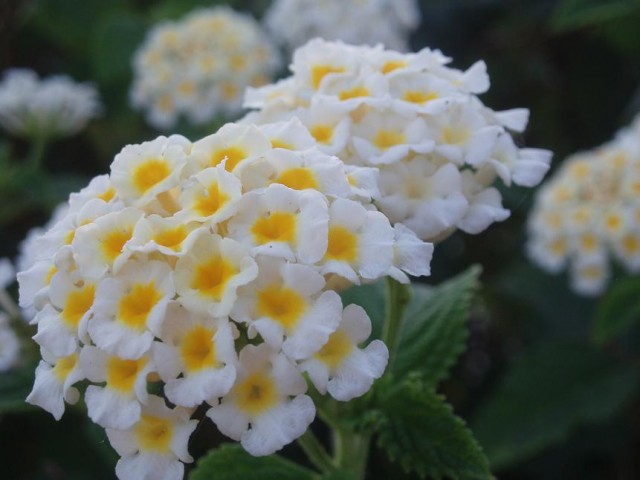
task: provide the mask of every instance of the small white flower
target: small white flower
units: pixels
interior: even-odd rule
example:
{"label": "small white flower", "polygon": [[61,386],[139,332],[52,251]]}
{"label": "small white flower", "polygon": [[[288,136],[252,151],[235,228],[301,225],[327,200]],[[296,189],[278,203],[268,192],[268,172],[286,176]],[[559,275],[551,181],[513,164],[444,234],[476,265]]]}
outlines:
{"label": "small white flower", "polygon": [[141,404],[147,403],[147,375],[156,369],[148,354],[135,359],[127,359],[108,354],[96,347],[90,346],[84,346],[80,353],[79,360],[81,370],[89,380],[96,383],[106,382],[104,386],[89,385],[85,393],[85,399],[89,417],[96,423],[106,428],[127,429],[139,421],[141,413]]}
{"label": "small white flower", "polygon": [[327,342],[315,356],[301,363],[299,368],[303,371],[308,373],[311,380],[321,394],[327,392],[337,400],[346,401],[364,394],[369,390],[374,380],[380,377],[383,373],[388,361],[388,349],[382,341],[374,340],[364,349],[358,348],[358,344],[363,342],[371,335],[371,322],[364,309],[356,305],[349,305],[344,310],[341,323],[337,330],[330,336]]}
{"label": "small white flower", "polygon": [[223,434],[240,441],[243,447],[252,455],[259,456],[272,454],[304,433],[315,416],[315,408],[311,399],[305,395],[306,383],[296,368],[285,356],[270,349],[265,343],[258,346],[248,345],[240,352],[237,380],[229,394],[222,398],[221,403],[208,410],[207,416],[211,418]]}
{"label": "small white flower", "polygon": [[169,409],[161,397],[150,395],[146,404],[142,409],[140,419],[136,424],[129,428],[121,430],[107,429],[107,435],[112,446],[121,457],[116,466],[116,473],[119,479],[124,480],[154,479],[163,480],[181,480],[184,475],[184,466],[182,462],[189,463],[193,461],[187,450],[189,438],[197,425],[197,420],[190,420],[191,410],[179,407]]}
{"label": "small white flower", "polygon": [[99,115],[101,108],[97,90],[92,85],[76,83],[67,76],[53,76],[40,81],[33,71],[25,69],[12,69],[5,72],[4,77],[0,84],[0,125],[14,135],[33,138],[62,137],[73,135],[82,130],[90,119]]}
{"label": "small white flower", "polygon": [[26,399],[28,403],[39,406],[53,415],[57,421],[61,418],[65,409],[64,403],[75,404],[79,398],[79,392],[73,385],[85,377],[78,363],[78,351],[63,357],[54,357],[45,350],[41,350],[43,358],[37,368],[33,389]]}

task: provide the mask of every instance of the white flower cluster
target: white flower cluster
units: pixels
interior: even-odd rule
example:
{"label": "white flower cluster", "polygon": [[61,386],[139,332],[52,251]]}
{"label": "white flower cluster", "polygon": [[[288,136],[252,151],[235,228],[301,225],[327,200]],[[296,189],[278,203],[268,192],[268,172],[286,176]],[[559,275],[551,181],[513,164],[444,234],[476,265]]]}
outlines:
{"label": "white flower cluster", "polygon": [[291,51],[317,36],[326,40],[340,40],[353,44],[383,44],[389,48],[402,51],[408,51],[408,34],[417,27],[422,17],[416,0],[275,0],[267,12],[264,21],[269,31],[278,42],[287,45]]}
{"label": "white flower cluster", "polygon": [[145,110],[148,123],[159,128],[170,128],[182,114],[193,124],[204,124],[220,114],[236,114],[241,112],[243,91],[249,85],[257,86],[267,83],[280,62],[277,52],[256,21],[250,17],[225,7],[195,10],[179,21],[161,23],[152,29],[134,57],[134,82],[130,94],[131,102],[136,109]]}
{"label": "white flower cluster", "polygon": [[15,282],[16,277],[14,268],[10,261],[5,258],[0,258],[0,357],[0,373],[7,371],[14,367],[19,360],[20,356],[20,343],[18,338],[10,324],[10,314],[13,314],[14,307],[13,302],[7,295],[6,288]]}
{"label": "white flower cluster", "polygon": [[257,109],[245,118],[246,122],[261,123],[296,117],[310,130],[324,152],[339,156],[347,165],[373,167],[379,170],[375,204],[394,224],[402,223],[426,240],[440,240],[458,228],[473,234],[480,232],[493,222],[505,220],[511,213],[502,206],[500,193],[492,186],[498,177],[507,185],[533,186],[539,183],[548,169],[551,156],[550,151],[517,147],[510,132],[522,132],[528,120],[528,111],[524,109],[496,112],[483,105],[476,95],[489,89],[485,63],[479,61],[465,72],[445,66],[450,61],[439,52],[425,49],[417,53],[403,54],[378,47],[360,47],[314,40],[295,52],[291,68],[293,75],[273,85],[248,90],[245,105]]}
{"label": "white flower cluster", "polygon": [[605,291],[610,275],[610,262],[613,257],[628,271],[634,273],[640,272],[640,117],[631,126],[620,131],[612,141],[591,151],[575,154],[567,159],[551,181],[547,182],[539,192],[529,220],[529,239],[527,247],[530,257],[545,270],[556,273],[568,267],[572,288],[582,295],[597,295]]}
{"label": "white flower cluster", "polygon": [[0,85],[0,125],[9,132],[18,136],[34,138],[49,138],[70,136],[82,130],[90,119],[95,117],[102,111],[97,90],[91,84],[79,84],[66,76],[58,75],[40,81],[34,71],[23,69],[12,69],[6,71]]}
{"label": "white flower cluster", "polygon": [[[355,305],[343,306],[336,288],[389,275],[408,282],[406,273],[427,276],[433,247],[400,225],[395,228],[369,201],[375,184],[371,168],[346,167],[339,159],[317,150],[315,140],[297,119],[263,126],[231,124],[194,143],[176,135],[125,147],[113,161],[110,175],[97,177],[83,191],[70,197],[68,213],[36,242],[37,259],[30,269],[19,274],[21,307],[35,306],[38,312],[33,321],[43,356],[29,400],[60,418],[67,403],[78,401],[79,391],[72,386],[85,378],[90,384],[84,395],[90,418],[107,429],[109,440],[122,457],[116,469],[120,479],[182,478],[183,462],[188,462],[187,442],[198,421],[189,418],[198,405],[209,404],[207,415],[224,434],[238,441],[253,455],[268,455],[302,435],[315,416],[315,409],[302,374],[306,372],[318,392],[345,401],[364,394],[385,369],[389,352],[382,342],[376,339],[363,349],[358,346],[370,336],[371,322],[363,309]],[[164,395],[176,408],[169,408],[161,397],[147,392],[149,383],[158,381]]]}

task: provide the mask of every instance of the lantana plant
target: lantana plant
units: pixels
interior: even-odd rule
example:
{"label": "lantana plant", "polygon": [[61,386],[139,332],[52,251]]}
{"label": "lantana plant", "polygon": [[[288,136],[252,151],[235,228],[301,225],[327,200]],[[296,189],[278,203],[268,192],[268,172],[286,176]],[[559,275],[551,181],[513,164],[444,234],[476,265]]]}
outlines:
{"label": "lantana plant", "polygon": [[[488,463],[474,437],[436,390],[464,348],[467,320],[479,272],[477,267],[438,287],[411,286],[410,277],[429,276],[433,243],[460,227],[474,234],[508,215],[496,190],[489,186],[497,176],[525,184],[536,184],[548,166],[548,152],[519,150],[510,140],[508,128],[523,129],[527,112],[495,113],[483,107],[471,92],[489,86],[481,66],[466,73],[446,70],[443,57],[430,52],[407,56],[394,52],[314,43],[295,57],[294,67],[312,53],[323,58],[298,69],[311,90],[335,89],[336,102],[311,99],[312,109],[254,124],[250,117],[194,142],[177,134],[126,147],[113,160],[110,174],[94,178],[87,187],[69,198],[68,207],[45,233],[33,241],[30,267],[19,274],[20,306],[33,310],[41,359],[28,401],[59,417],[82,398],[89,418],[102,427],[120,457],[115,470],[120,479],[180,479],[192,457],[187,444],[198,425],[207,422],[236,443],[221,445],[200,460],[191,478],[365,478],[373,440],[397,464],[424,477],[491,478]],[[463,89],[447,97],[451,88],[438,84],[441,102],[398,100],[388,94],[393,79],[413,92],[417,87],[404,84],[429,67]],[[305,98],[280,87],[297,85],[297,78],[252,94],[254,99],[277,99],[265,115],[278,114]],[[419,165],[406,176],[407,197],[387,192],[383,174],[408,163]],[[274,453],[296,441],[310,461],[300,466]],[[355,62],[363,72],[347,72],[343,62]],[[417,203],[410,193],[415,185],[424,187]],[[382,70],[369,76],[365,59]],[[464,188],[466,176],[479,181]]]}

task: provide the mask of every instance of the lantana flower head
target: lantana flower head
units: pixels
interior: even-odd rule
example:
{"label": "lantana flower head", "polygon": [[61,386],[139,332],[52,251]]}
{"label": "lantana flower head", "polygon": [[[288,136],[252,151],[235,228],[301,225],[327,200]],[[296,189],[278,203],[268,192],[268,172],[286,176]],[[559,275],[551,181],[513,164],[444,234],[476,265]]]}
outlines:
{"label": "lantana flower head", "polygon": [[0,125],[13,135],[31,138],[50,138],[71,136],[82,130],[89,120],[99,115],[101,108],[98,92],[91,84],[77,83],[65,75],[57,75],[40,80],[35,72],[27,69],[11,69],[6,71],[0,84]]}
{"label": "lantana flower head", "polygon": [[134,81],[130,94],[131,102],[136,109],[145,111],[148,122],[156,127],[165,129],[173,126],[182,115],[192,124],[203,124],[211,120],[217,115],[233,115],[241,111],[242,93],[247,85],[257,86],[268,82],[280,62],[277,52],[257,22],[249,16],[225,7],[196,9],[180,20],[160,23],[148,33],[145,41],[136,52],[133,63]]}
{"label": "lantana flower head", "polygon": [[373,44],[382,43],[390,48],[403,51],[408,50],[408,35],[416,28],[420,21],[420,12],[417,0],[275,0],[265,15],[265,24],[275,38],[292,50],[302,45],[316,36],[328,40],[340,40],[355,44]]}
{"label": "lantana flower head", "polygon": [[[371,321],[361,307],[344,306],[336,288],[390,276],[408,283],[408,275],[427,276],[433,247],[399,224],[394,227],[363,192],[370,191],[371,168],[345,165],[335,157],[321,151],[310,132],[296,119],[264,126],[227,124],[214,134],[193,143],[177,135],[125,147],[111,165],[111,175],[95,178],[84,190],[71,196],[68,208],[48,230],[30,243],[39,252],[19,275],[21,307],[34,309],[42,360],[29,401],[60,417],[68,403],[79,401],[78,381],[88,383],[84,396],[89,417],[104,428],[121,457],[116,472],[122,478],[181,478],[184,462],[192,461],[185,447],[197,421],[189,419],[196,408],[205,404],[209,420],[253,455],[269,455],[303,434],[316,415],[304,375],[307,371],[315,389],[343,401],[363,395],[384,371],[389,353],[379,339],[363,347],[371,331]],[[147,389],[154,382],[154,396]]]}
{"label": "lantana flower head", "polygon": [[381,47],[359,47],[316,39],[296,50],[291,66],[292,76],[275,84],[249,90],[245,99],[246,106],[257,110],[245,116],[244,121],[266,125],[273,122],[296,117],[307,127],[318,143],[320,150],[337,156],[350,166],[367,167],[376,171],[375,189],[366,188],[374,177],[350,176],[351,183],[369,191],[377,208],[395,224],[401,224],[411,229],[425,240],[441,240],[457,229],[474,234],[481,232],[494,222],[505,220],[511,213],[502,206],[501,195],[494,185],[498,178],[505,185],[536,186],[548,169],[551,155],[547,150],[518,147],[512,135],[524,131],[528,118],[528,110],[519,109],[497,112],[484,105],[477,96],[489,89],[489,80],[484,62],[478,62],[465,71],[448,67],[450,60],[438,51],[424,49],[416,53],[404,54]]}
{"label": "lantana flower head", "polygon": [[636,119],[631,126],[623,129],[609,142],[592,150],[575,154],[566,159],[554,176],[539,192],[528,223],[529,231],[528,252],[533,261],[548,272],[555,273],[568,269],[572,288],[580,294],[594,296],[605,292],[614,262],[632,274],[640,271],[640,119]]}

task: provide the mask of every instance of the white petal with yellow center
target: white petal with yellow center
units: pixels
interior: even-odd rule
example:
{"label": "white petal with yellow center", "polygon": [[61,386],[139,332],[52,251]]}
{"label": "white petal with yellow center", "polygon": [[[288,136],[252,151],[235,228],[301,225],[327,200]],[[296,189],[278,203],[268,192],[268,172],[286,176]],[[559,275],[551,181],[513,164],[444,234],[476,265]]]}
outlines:
{"label": "white petal with yellow center", "polygon": [[248,345],[240,352],[237,380],[230,393],[224,397],[219,405],[214,405],[207,413],[223,434],[240,441],[245,450],[255,456],[272,454],[304,433],[315,416],[315,408],[311,399],[303,394],[306,390],[306,383],[293,364],[284,356],[263,344],[258,346]]}
{"label": "white petal with yellow center", "polygon": [[96,423],[106,428],[127,429],[140,420],[141,407],[147,400],[147,375],[156,369],[148,355],[136,359],[126,359],[110,355],[96,347],[86,345],[82,350],[79,358],[80,366],[89,380],[96,383],[107,382],[104,386],[89,385],[85,393],[85,400],[89,417]]}
{"label": "white petal with yellow center", "polygon": [[118,197],[130,205],[142,207],[146,205],[158,195],[171,189],[178,185],[182,169],[185,167],[187,154],[191,146],[190,142],[184,137],[177,135],[167,137],[161,136],[152,141],[136,145],[127,145],[115,158],[111,167],[111,182]]}
{"label": "white petal with yellow center", "polygon": [[328,213],[326,197],[320,193],[310,189],[298,191],[279,184],[273,184],[262,191],[250,192],[244,195],[239,204],[237,215],[232,218],[228,225],[228,235],[252,249],[252,253],[280,257],[305,263],[314,263],[322,257],[326,248],[326,233],[328,218]]}
{"label": "white petal with yellow center", "polygon": [[188,310],[195,313],[217,317],[222,317],[228,315],[237,297],[236,291],[239,286],[247,284],[257,276],[258,270],[256,263],[250,255],[248,249],[236,241],[229,238],[223,238],[218,235],[203,232],[197,239],[188,253],[179,259],[176,265],[174,274],[176,290],[179,295],[178,301]]}
{"label": "white petal with yellow center", "polygon": [[324,278],[313,267],[297,264],[291,264],[279,259],[264,257],[258,259],[259,274],[255,281],[240,290],[238,301],[231,315],[234,320],[248,323],[273,349],[281,349],[290,358],[298,360],[310,357],[324,344],[339,322],[342,309],[340,297],[333,291],[322,291],[325,285]]}
{"label": "white petal with yellow center", "polygon": [[208,317],[191,314],[177,304],[172,304],[160,336],[163,342],[154,344],[154,358],[160,376],[165,383],[164,392],[168,399],[174,404],[187,407],[194,407],[204,402],[215,404],[218,398],[228,393],[235,380],[235,366],[237,358],[231,324],[225,319],[212,319]]}
{"label": "white petal with yellow center", "polygon": [[146,404],[142,406],[140,420],[128,429],[115,430],[107,428],[106,433],[112,446],[121,457],[116,466],[116,475],[123,480],[153,479],[174,480],[181,480],[184,475],[184,466],[181,462],[191,463],[193,459],[188,452],[188,446],[189,438],[198,424],[198,420],[189,420],[192,410],[180,407],[171,409],[166,406],[163,398],[154,395],[150,395]]}
{"label": "white petal with yellow center", "polygon": [[388,361],[388,349],[382,341],[374,340],[366,348],[360,349],[358,345],[366,340],[371,334],[371,322],[364,309],[356,305],[349,305],[344,309],[340,326],[329,338],[323,347],[310,359],[301,363],[299,368],[304,372],[308,373],[311,380],[320,393],[324,393],[328,391],[331,396],[340,401],[347,401],[364,394],[371,388],[374,380],[382,376]]}
{"label": "white petal with yellow center", "polygon": [[94,315],[88,325],[88,332],[94,344],[110,354],[130,359],[138,358],[148,351],[155,335],[159,330],[165,315],[166,307],[175,294],[171,268],[167,264],[157,261],[129,261],[117,276],[104,278],[98,285],[93,311]]}

